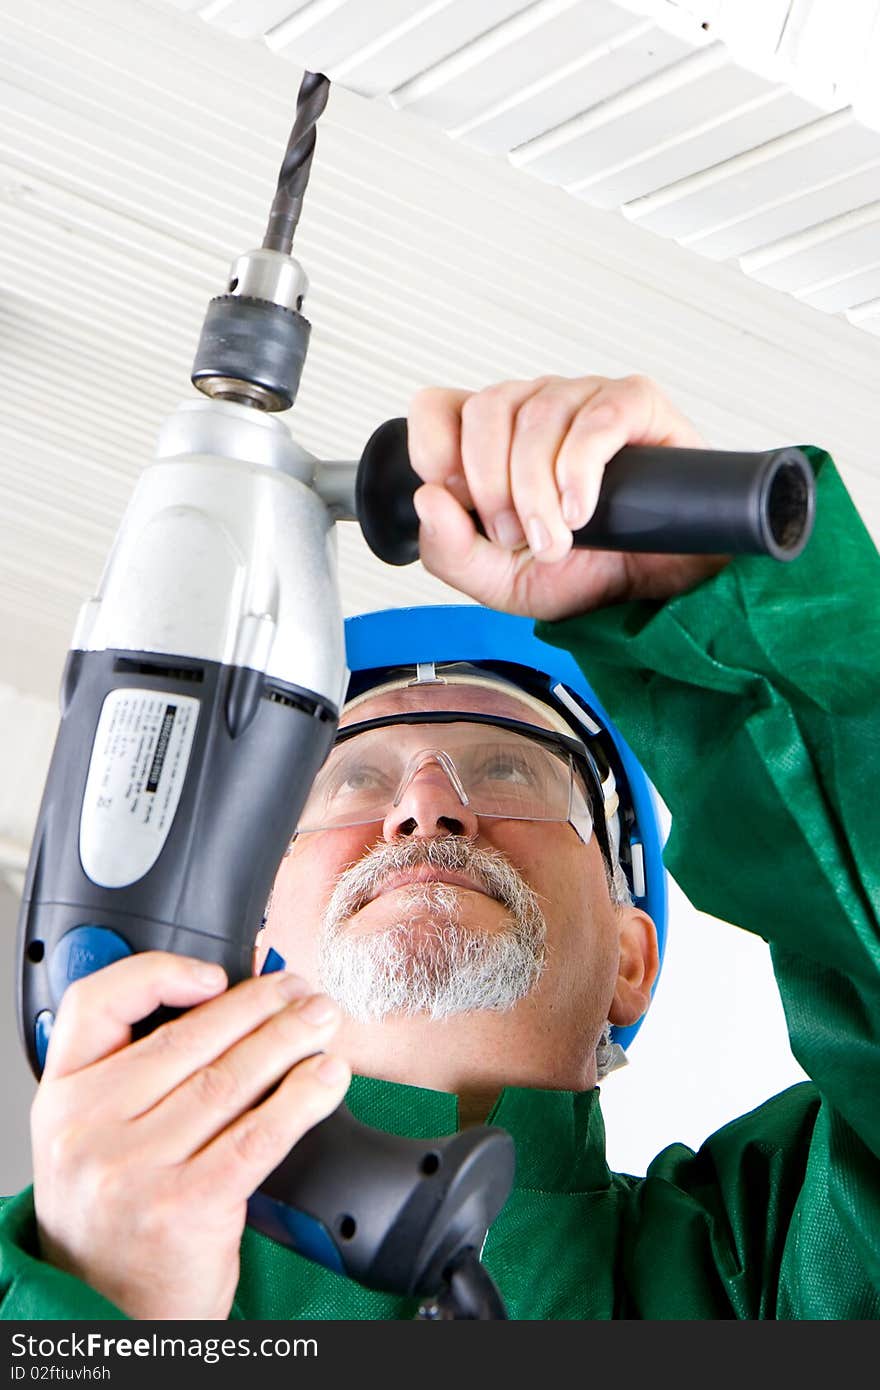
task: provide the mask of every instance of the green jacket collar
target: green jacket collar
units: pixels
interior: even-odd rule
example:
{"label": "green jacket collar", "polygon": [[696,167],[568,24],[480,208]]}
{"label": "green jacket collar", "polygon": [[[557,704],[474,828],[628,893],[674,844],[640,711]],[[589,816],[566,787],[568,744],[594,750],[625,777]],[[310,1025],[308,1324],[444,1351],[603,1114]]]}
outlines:
{"label": "green jacket collar", "polygon": [[[589,1191],[608,1187],[611,1180],[605,1157],[605,1131],[599,1103],[599,1088],[582,1093],[510,1087],[504,1089],[486,1122],[510,1132],[516,1147],[516,1187],[555,1192]],[[457,1095],[355,1075],[345,1101],[355,1116],[364,1123],[390,1133],[416,1138],[429,1138],[452,1134],[458,1129],[458,1102]]]}

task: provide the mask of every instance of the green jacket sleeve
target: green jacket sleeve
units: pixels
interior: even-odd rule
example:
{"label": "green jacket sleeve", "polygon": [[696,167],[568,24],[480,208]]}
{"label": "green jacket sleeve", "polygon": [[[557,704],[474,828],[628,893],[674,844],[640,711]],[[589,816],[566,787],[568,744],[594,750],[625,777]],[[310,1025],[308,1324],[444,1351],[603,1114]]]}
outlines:
{"label": "green jacket sleeve", "polygon": [[880,559],[829,457],[807,448],[817,479],[815,529],[802,555],[786,565],[758,557],[736,557],[719,575],[672,601],[625,603],[557,624],[537,623],[536,635],[572,652],[670,808],[674,823],[664,856],[666,865],[695,906],[768,940],[795,1055],[822,1097],[805,1156],[804,1176],[778,1271],[777,1317],[860,1317],[866,1288],[880,1294],[880,926]]}
{"label": "green jacket sleeve", "polygon": [[74,1277],[55,1268],[42,1260],[36,1247],[36,1229],[32,1188],[29,1187],[14,1197],[3,1200],[0,1209],[0,1319],[20,1321],[45,1320],[118,1320],[126,1317],[118,1308],[89,1286]]}

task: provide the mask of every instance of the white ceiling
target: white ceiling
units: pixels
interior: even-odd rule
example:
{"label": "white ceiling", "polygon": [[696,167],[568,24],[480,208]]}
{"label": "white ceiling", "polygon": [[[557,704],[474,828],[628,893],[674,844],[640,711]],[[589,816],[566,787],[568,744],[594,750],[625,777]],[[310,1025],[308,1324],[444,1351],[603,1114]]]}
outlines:
{"label": "white ceiling", "polygon": [[[880,471],[874,451],[877,367],[869,297],[880,292],[875,230],[880,134],[876,130],[875,4],[853,5],[848,45],[834,52],[841,80],[819,82],[808,63],[826,1],[766,7],[599,0],[409,0],[213,1],[200,17],[186,0],[0,0],[0,480],[0,684],[5,685],[5,738],[18,773],[0,804],[0,841],[24,845],[42,783],[59,676],[79,604],[93,592],[117,522],[165,414],[192,392],[188,376],[204,310],[234,256],[260,242],[290,124],[303,63],[334,76],[295,248],[311,279],[312,346],[290,428],[319,457],[355,458],[378,422],[404,412],[412,392],[429,382],[473,386],[516,375],[644,372],[653,375],[719,448],[814,442],[831,449],[870,529],[880,535]],[[417,566],[390,571],[371,556],[352,525],[342,525],[340,574],[345,612],[449,595]],[[738,13],[736,62],[718,37]]]}
{"label": "white ceiling", "polygon": [[299,66],[326,73],[334,82],[420,118],[471,148],[507,158],[517,167],[599,208],[611,209],[712,259],[737,258],[743,273],[880,333],[880,259],[876,253],[880,213],[880,0],[663,0],[424,0],[215,0],[167,0],[233,36],[264,39],[273,52]]}

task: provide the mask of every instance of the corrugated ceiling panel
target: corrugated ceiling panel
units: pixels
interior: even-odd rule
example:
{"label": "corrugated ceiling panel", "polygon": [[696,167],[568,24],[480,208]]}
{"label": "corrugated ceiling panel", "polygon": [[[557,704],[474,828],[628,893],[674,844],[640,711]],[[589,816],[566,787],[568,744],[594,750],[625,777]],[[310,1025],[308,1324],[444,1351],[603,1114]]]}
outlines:
{"label": "corrugated ceiling panel", "polygon": [[869,333],[880,336],[880,297],[868,301],[847,312],[846,316],[848,320]]}
{"label": "corrugated ceiling panel", "polygon": [[380,4],[365,5],[359,0],[323,5],[314,2],[278,24],[266,35],[270,47],[283,55],[295,53],[306,40],[320,71],[338,70],[341,82],[364,94],[379,95],[401,86],[425,66],[424,57],[429,53],[434,64],[463,49],[490,29],[527,9],[527,0],[447,0],[430,3],[407,0],[380,0]]}
{"label": "corrugated ceiling panel", "polygon": [[[636,23],[615,4],[597,0],[587,11],[580,0],[559,0],[553,4],[530,5],[506,22],[485,29],[478,39],[438,62],[424,46],[415,76],[405,83],[386,87],[394,107],[411,110],[460,135],[465,133],[473,140],[480,126],[479,146],[486,148],[486,125],[499,108],[508,113],[521,107],[527,95],[552,100],[554,117],[560,122],[583,108],[583,85],[588,84],[598,100],[619,90],[621,79],[612,72],[648,75],[685,50],[681,43],[666,34],[653,52],[646,36],[658,33],[648,22]],[[503,147],[508,150],[529,136],[508,126]],[[496,148],[500,148],[501,124],[492,131]],[[547,129],[547,115],[539,113],[539,129]]]}
{"label": "corrugated ceiling panel", "polygon": [[[808,228],[767,246],[756,249],[743,258],[743,265],[754,278],[773,287],[806,296],[828,283],[847,279],[877,263],[880,250],[880,201],[845,212],[835,219]],[[847,303],[835,307],[847,307],[855,301],[848,299]]]}
{"label": "corrugated ceiling panel", "polygon": [[[603,209],[619,208],[627,217],[715,259],[738,258],[745,273],[804,298],[826,312],[845,313],[876,293],[866,239],[836,234],[837,220],[877,198],[880,182],[880,99],[877,95],[880,31],[878,0],[857,0],[843,10],[831,0],[679,0],[540,0],[528,6],[516,0],[411,4],[379,0],[367,7],[348,0],[252,6],[245,0],[215,0],[203,7],[182,4],[232,33],[262,34],[275,51],[355,89],[418,115],[464,143],[507,157],[517,166]],[[802,232],[827,224],[814,265],[795,242]],[[773,242],[773,269],[758,272],[754,254]],[[835,264],[835,293],[824,293],[826,266]],[[786,266],[788,239],[792,239],[792,265]]]}
{"label": "corrugated ceiling panel", "polygon": [[633,221],[719,259],[733,257],[864,202],[864,190],[880,186],[872,182],[880,169],[880,135],[858,124],[848,109],[819,119],[689,179],[685,185],[664,188],[630,204],[624,211]]}
{"label": "corrugated ceiling panel", "polygon": [[[688,51],[683,42],[645,23],[633,27],[628,24],[612,39],[597,45],[594,36],[578,43],[576,34],[565,36],[550,63],[544,50],[539,50],[539,74],[533,81],[521,83],[505,64],[485,65],[478,82],[472,82],[474,115],[453,122],[448,131],[453,138],[466,138],[468,144],[491,153],[503,154],[526,145],[547,130],[562,126],[582,111],[587,88],[596,104],[663,69]],[[494,104],[479,100],[486,66],[506,75],[503,85],[509,94]],[[591,28],[593,16],[579,8],[567,18],[571,26]],[[559,53],[572,55],[565,63],[559,62]],[[394,104],[398,104],[399,93],[394,94]]]}
{"label": "corrugated ceiling panel", "polygon": [[[761,79],[727,63],[602,121],[585,123],[565,149],[559,148],[548,158],[531,158],[529,146],[514,153],[514,162],[534,170],[550,181],[563,183],[567,190],[601,208],[610,209],[689,176],[795,128],[813,115],[807,104],[784,88],[768,89]],[[710,51],[695,56],[705,59]]]}

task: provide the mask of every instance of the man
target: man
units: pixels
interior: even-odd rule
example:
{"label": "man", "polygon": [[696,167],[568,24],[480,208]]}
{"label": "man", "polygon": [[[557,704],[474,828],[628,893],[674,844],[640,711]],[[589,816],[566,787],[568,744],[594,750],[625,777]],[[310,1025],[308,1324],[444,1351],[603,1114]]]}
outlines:
{"label": "man", "polygon": [[[694,431],[644,379],[547,378],[474,392],[432,391],[418,396],[410,416],[410,453],[426,485],[416,495],[425,565],[484,605],[539,618],[538,635],[574,651],[673,810],[668,863],[695,904],[769,938],[796,1055],[812,1078],[711,1137],[697,1155],[672,1145],[640,1179],[609,1174],[604,1157],[595,1057],[609,1025],[631,1027],[646,1009],[659,958],[650,914],[613,889],[613,863],[583,777],[568,821],[481,817],[456,793],[454,772],[476,781],[466,732],[450,751],[394,723],[387,740],[404,771],[381,821],[326,817],[331,800],[316,782],[318,828],[306,826],[280,868],[259,957],[272,946],[297,974],[269,974],[229,989],[191,961],[155,954],[126,959],[69,988],[59,1012],[33,1114],[34,1192],[11,1200],[0,1218],[0,1285],[3,1317],[411,1317],[413,1302],[360,1289],[245,1228],[246,1199],[306,1130],[338,1105],[356,1068],[348,1100],[365,1121],[429,1136],[466,1122],[490,1116],[517,1141],[517,1187],[489,1234],[484,1257],[514,1318],[866,1318],[880,1314],[880,1114],[877,1107],[879,815],[871,771],[876,762],[878,559],[829,461],[817,452],[817,529],[804,555],[788,567],[759,559],[570,553],[571,532],[590,517],[606,461],[627,442],[696,445]],[[514,692],[466,681],[450,691],[427,682],[372,691],[345,713],[343,724],[450,710],[554,730],[554,718]],[[131,1025],[161,1003],[190,1006],[186,1015],[129,1047]],[[497,976],[485,964],[502,941],[504,990],[481,995]],[[487,534],[479,537],[466,511],[477,509]],[[323,979],[343,1007],[316,990]]]}

